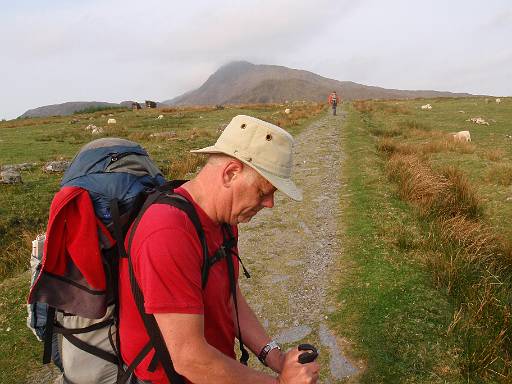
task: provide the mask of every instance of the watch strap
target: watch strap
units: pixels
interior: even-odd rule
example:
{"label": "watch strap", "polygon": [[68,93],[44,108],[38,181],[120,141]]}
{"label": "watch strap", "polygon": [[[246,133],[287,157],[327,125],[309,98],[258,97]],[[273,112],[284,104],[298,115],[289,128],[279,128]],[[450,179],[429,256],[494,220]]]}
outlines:
{"label": "watch strap", "polygon": [[263,347],[258,355],[258,359],[260,360],[263,365],[267,366],[266,362],[266,358],[269,353],[274,349],[281,349],[279,345],[275,340],[272,340]]}

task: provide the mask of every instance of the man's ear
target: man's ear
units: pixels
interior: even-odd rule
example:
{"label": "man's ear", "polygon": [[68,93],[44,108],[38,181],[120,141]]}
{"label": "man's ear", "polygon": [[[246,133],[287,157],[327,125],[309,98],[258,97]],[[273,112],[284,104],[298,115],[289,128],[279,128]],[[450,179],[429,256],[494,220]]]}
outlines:
{"label": "man's ear", "polygon": [[223,178],[223,182],[224,186],[229,187],[230,187],[233,182],[237,178],[239,174],[243,169],[243,163],[239,161],[234,159],[234,160],[228,162],[225,167],[224,167],[222,176]]}

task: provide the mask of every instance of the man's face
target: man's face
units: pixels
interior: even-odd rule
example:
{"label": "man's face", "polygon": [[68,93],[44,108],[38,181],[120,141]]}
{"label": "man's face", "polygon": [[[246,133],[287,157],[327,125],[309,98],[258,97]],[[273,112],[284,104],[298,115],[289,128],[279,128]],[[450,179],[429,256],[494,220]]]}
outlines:
{"label": "man's face", "polygon": [[274,195],[276,188],[269,182],[253,170],[246,167],[240,175],[240,179],[234,184],[232,207],[230,222],[233,224],[248,222],[263,208],[272,208],[274,204]]}

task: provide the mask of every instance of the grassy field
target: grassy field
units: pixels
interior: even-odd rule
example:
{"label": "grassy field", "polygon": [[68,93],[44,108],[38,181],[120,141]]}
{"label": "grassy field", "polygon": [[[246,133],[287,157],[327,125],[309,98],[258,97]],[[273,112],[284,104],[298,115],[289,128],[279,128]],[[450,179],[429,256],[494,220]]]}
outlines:
{"label": "grassy field", "polygon": [[[355,358],[366,362],[366,370],[359,380],[364,383],[505,383],[512,382],[512,347],[510,318],[512,271],[512,256],[510,244],[512,199],[511,180],[512,139],[506,137],[512,133],[512,99],[507,99],[500,105],[482,98],[357,102],[349,106],[347,121],[343,128],[345,160],[342,174],[348,189],[342,192],[345,258],[339,262],[342,270],[337,291],[341,309],[332,317],[333,324],[350,345]],[[473,142],[455,142],[449,133],[469,129]],[[474,117],[483,117],[490,125],[479,125],[467,120]],[[421,110],[420,106],[429,102],[433,110]]]}
{"label": "grassy field", "polygon": [[[23,383],[29,373],[40,367],[41,346],[25,325],[26,312],[25,303],[28,290],[29,277],[27,273],[32,240],[37,233],[43,232],[48,218],[48,210],[53,194],[58,190],[62,173],[51,174],[41,171],[47,161],[62,159],[71,160],[80,147],[94,138],[85,128],[89,124],[105,127],[105,133],[99,137],[110,136],[122,137],[141,143],[160,167],[167,178],[182,178],[195,171],[204,162],[204,157],[190,154],[189,150],[213,144],[223,128],[235,115],[245,114],[261,118],[278,124],[293,134],[297,134],[312,120],[325,111],[323,104],[289,104],[291,111],[288,115],[284,113],[285,105],[245,105],[221,109],[205,108],[143,110],[134,112],[126,110],[100,111],[64,117],[26,119],[0,122],[0,165],[26,163],[37,163],[31,170],[22,171],[23,185],[0,185],[0,383]],[[115,126],[106,124],[110,112],[117,121]],[[150,135],[163,132],[173,132],[167,137],[155,137]],[[162,120],[155,118],[161,114],[165,115]]]}
{"label": "grassy field", "polygon": [[[357,381],[365,383],[512,383],[512,346],[510,316],[512,301],[512,256],[510,216],[512,212],[512,138],[512,99],[507,98],[499,105],[481,98],[396,101],[392,100],[356,102],[344,106],[348,115],[342,130],[345,160],[342,170],[344,187],[341,191],[344,257],[340,261],[340,272],[333,292],[339,300],[339,309],[330,317],[332,325],[346,342],[353,358],[366,367]],[[19,120],[0,123],[0,164],[36,162],[36,168],[22,172],[24,183],[18,186],[0,185],[0,383],[21,383],[30,371],[37,370],[41,347],[25,326],[25,300],[28,281],[27,270],[30,240],[45,227],[50,202],[62,174],[46,174],[40,170],[47,160],[68,159],[92,137],[84,129],[88,123],[106,127],[106,135],[119,136],[142,142],[168,178],[181,177],[196,170],[203,159],[188,155],[188,150],[211,144],[232,116],[242,112],[278,123],[295,135],[325,108],[317,105],[293,106],[291,115],[284,115],[282,106],[262,105],[213,109],[118,111],[112,112],[118,123],[114,127],[106,125],[107,113],[101,111],[68,117]],[[473,142],[455,142],[449,133],[469,129]],[[150,135],[157,132],[175,132],[168,140]],[[482,116],[490,125],[478,124],[465,120]],[[421,110],[420,106],[430,102],[432,110]]]}

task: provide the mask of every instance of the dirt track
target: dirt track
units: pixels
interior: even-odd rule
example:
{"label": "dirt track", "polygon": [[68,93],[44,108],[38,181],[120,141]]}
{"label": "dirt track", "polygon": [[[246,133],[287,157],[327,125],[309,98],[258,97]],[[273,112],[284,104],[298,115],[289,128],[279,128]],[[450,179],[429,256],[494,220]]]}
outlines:
{"label": "dirt track", "polygon": [[[339,225],[342,152],[340,142],[340,131],[343,127],[344,114],[334,117],[328,114],[314,122],[296,137],[294,181],[303,189],[304,201],[299,204],[277,192],[274,208],[261,211],[251,222],[240,227],[240,253],[245,264],[251,273],[251,279],[245,279],[241,274],[240,285],[249,301],[270,334],[286,348],[306,342],[316,345],[319,349],[322,367],[320,383],[327,384],[344,382],[344,378],[357,376],[357,370],[344,356],[337,338],[327,327],[326,316],[334,310],[335,304],[330,299],[328,290],[334,276],[335,263],[342,253],[342,246],[339,240]],[[51,383],[57,371],[45,365],[27,380],[31,384]],[[265,369],[253,355],[250,365],[258,369]]]}
{"label": "dirt track", "polygon": [[[240,227],[240,253],[245,264],[253,275],[251,279],[240,278],[240,286],[270,334],[287,347],[295,346],[305,341],[316,345],[320,348],[322,368],[321,383],[339,383],[345,378],[356,375],[357,369],[345,359],[336,338],[327,326],[326,316],[334,310],[334,303],[329,299],[328,288],[332,279],[336,261],[341,255],[341,245],[339,239],[339,224],[340,207],[339,203],[342,155],[340,141],[340,131],[343,127],[344,114],[340,112],[339,116],[326,115],[308,126],[296,139],[295,169],[293,178],[303,190],[305,200],[299,204],[277,193],[274,209],[262,210],[251,222]],[[261,370],[259,363],[253,361],[253,366]]]}

